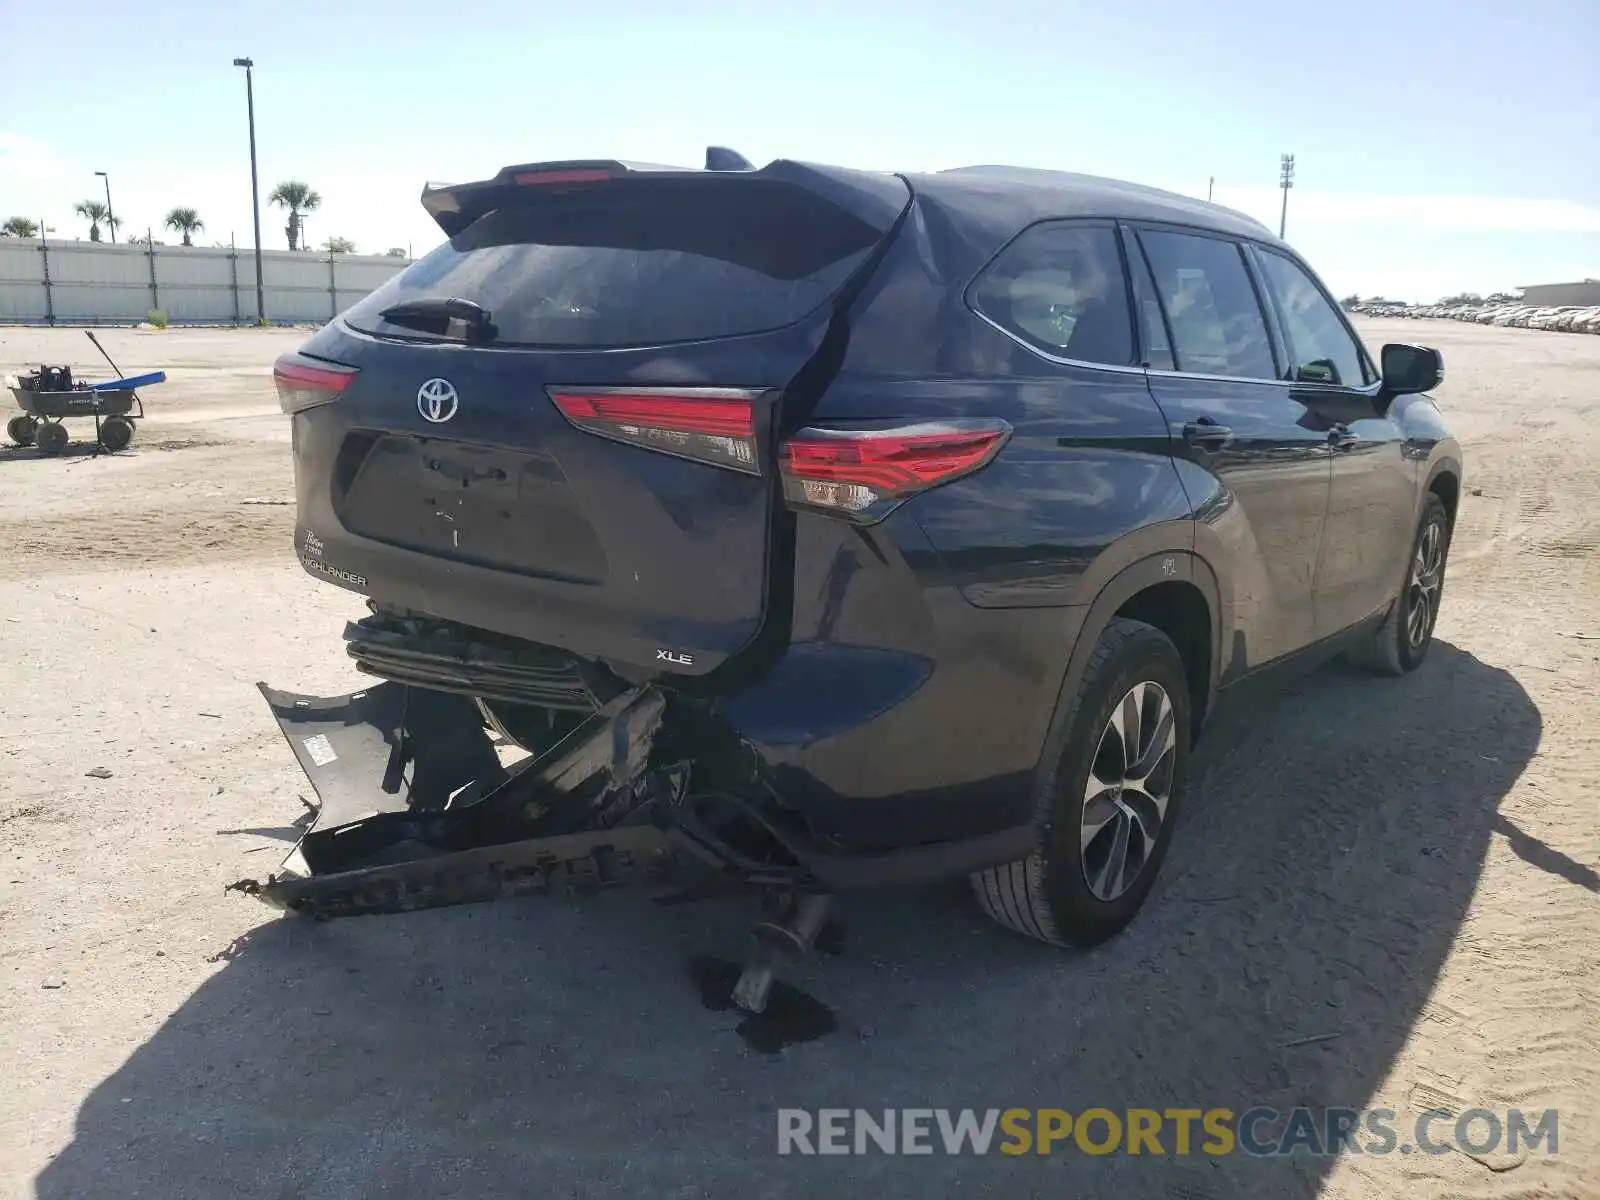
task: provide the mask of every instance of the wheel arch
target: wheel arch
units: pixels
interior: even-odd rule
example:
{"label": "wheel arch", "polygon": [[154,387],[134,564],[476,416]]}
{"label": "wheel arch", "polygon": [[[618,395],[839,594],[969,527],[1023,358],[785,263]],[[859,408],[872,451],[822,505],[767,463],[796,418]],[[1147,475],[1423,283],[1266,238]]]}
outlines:
{"label": "wheel arch", "polygon": [[1191,739],[1196,738],[1216,696],[1222,640],[1220,595],[1217,579],[1209,564],[1191,551],[1173,550],[1149,555],[1123,568],[1105,583],[1090,605],[1073,647],[1057,696],[1051,735],[1074,693],[1101,634],[1114,618],[1127,617],[1153,625],[1173,640],[1183,658],[1190,687],[1191,711]]}
{"label": "wheel arch", "polygon": [[1451,530],[1455,528],[1459,503],[1462,471],[1459,462],[1452,459],[1443,459],[1432,466],[1423,491],[1423,498],[1430,494],[1438,496],[1445,507]]}

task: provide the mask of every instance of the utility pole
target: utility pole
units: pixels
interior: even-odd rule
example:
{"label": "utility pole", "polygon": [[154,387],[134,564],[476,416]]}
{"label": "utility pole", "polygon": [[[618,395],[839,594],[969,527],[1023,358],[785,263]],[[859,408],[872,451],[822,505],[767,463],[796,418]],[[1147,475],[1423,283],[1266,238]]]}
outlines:
{"label": "utility pole", "polygon": [[259,191],[253,99],[252,59],[245,57],[233,59],[233,66],[244,68],[246,74],[252,190],[252,202],[255,245],[255,279],[259,323],[265,323],[263,269],[259,211]]}
{"label": "utility pole", "polygon": [[1211,176],[1208,183],[1208,191],[1207,198],[1208,202],[1212,202],[1214,189],[1215,177]]}
{"label": "utility pole", "polygon": [[95,174],[103,178],[105,185],[105,191],[107,202],[108,227],[110,235],[110,241],[114,244],[116,240],[115,236],[116,224],[112,207],[108,173],[103,171],[96,171]]}
{"label": "utility pole", "polygon": [[1285,234],[1288,190],[1292,188],[1295,169],[1295,156],[1291,154],[1282,154],[1280,162],[1280,186],[1283,192],[1279,234],[1280,240]]}

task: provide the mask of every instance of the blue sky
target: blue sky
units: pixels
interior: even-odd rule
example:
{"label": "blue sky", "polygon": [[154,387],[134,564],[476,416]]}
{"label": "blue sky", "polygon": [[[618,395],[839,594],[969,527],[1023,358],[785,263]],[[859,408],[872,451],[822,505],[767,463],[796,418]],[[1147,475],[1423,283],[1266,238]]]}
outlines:
{"label": "blue sky", "polygon": [[[82,0],[66,5],[7,3],[0,54],[0,213],[45,217],[60,237],[87,236],[72,203],[98,194],[105,169],[125,234],[155,223],[175,204],[197,207],[207,226],[201,240],[251,242],[244,81],[231,58],[253,56],[263,194],[283,178],[308,180],[325,199],[308,224],[312,241],[346,235],[367,251],[410,245],[419,254],[441,239],[415,199],[424,180],[482,178],[510,161],[615,156],[697,166],[707,142],[733,145],[759,164],[777,156],[904,171],[998,162],[1108,174],[1202,196],[1214,175],[1217,199],[1277,225],[1279,153],[1298,156],[1287,233],[1337,291],[1431,300],[1447,292],[1600,276],[1600,0],[1343,0],[1143,0],[1132,6],[1041,0],[815,3],[770,10],[747,4],[468,0],[414,6],[401,0],[289,0],[240,8],[194,0]],[[283,215],[263,210],[263,244],[283,247]],[[58,62],[63,73],[42,87],[39,72]]]}

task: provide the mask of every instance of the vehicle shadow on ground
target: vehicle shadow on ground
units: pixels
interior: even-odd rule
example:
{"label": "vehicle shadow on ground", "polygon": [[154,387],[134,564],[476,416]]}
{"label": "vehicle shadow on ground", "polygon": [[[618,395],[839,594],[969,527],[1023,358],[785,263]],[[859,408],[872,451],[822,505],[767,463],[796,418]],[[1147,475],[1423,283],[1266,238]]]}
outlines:
{"label": "vehicle shadow on ground", "polygon": [[750,1051],[734,1033],[735,1014],[704,1010],[685,966],[695,953],[739,954],[748,909],[723,903],[664,908],[633,894],[540,900],[324,923],[270,919],[230,951],[226,965],[83,1103],[73,1140],[36,1181],[43,1200],[90,1195],[229,1196],[738,1196],[1116,1194],[1215,1197],[1316,1195],[1329,1161],[1193,1155],[1087,1156],[1069,1146],[1050,1156],[778,1158],[775,1111],[781,1107],[1188,1108],[1369,1104],[1426,1003],[1474,893],[1500,803],[1540,743],[1540,713],[1510,674],[1440,642],[1424,671],[1393,681],[1331,665],[1272,697],[1221,714],[1201,746],[1174,848],[1151,904],[1126,935],[1089,953],[1055,952],[990,926],[955,887],[849,901],[843,954],[806,965],[794,982],[836,1010],[840,1031],[773,1056]]}

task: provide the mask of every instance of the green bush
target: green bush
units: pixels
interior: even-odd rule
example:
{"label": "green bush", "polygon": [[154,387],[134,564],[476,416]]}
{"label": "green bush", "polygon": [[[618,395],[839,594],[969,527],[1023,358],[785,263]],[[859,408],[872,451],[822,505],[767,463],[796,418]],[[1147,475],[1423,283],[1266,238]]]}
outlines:
{"label": "green bush", "polygon": [[155,309],[149,312],[147,316],[147,323],[158,329],[165,329],[168,324],[168,319],[166,314],[163,310]]}

